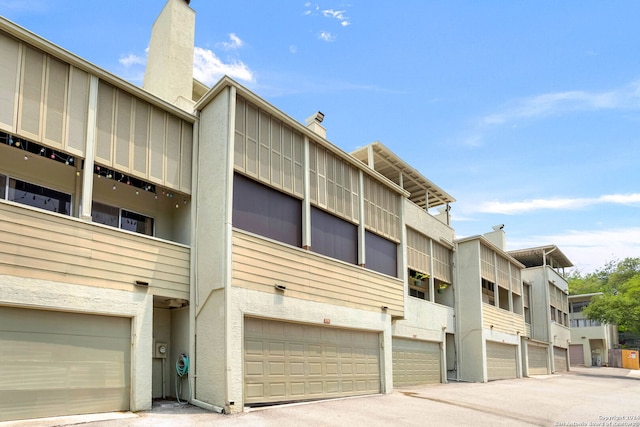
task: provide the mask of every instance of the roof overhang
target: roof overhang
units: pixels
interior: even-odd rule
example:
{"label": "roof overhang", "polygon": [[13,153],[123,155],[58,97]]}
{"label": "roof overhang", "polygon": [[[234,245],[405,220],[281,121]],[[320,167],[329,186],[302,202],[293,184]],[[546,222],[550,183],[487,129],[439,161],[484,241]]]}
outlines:
{"label": "roof overhang", "polygon": [[[403,187],[406,191],[410,193],[409,200],[423,208],[430,208],[444,205],[455,202],[454,198],[432,182],[386,147],[381,143],[377,141],[351,152],[351,155],[397,184]],[[374,157],[370,160],[370,154]],[[369,163],[373,160],[373,164]]]}
{"label": "roof overhang", "polygon": [[542,266],[544,258],[548,255],[555,261],[555,265],[564,268],[573,267],[572,263],[562,252],[556,245],[548,245],[539,247],[508,251],[510,255],[519,260],[528,267]]}

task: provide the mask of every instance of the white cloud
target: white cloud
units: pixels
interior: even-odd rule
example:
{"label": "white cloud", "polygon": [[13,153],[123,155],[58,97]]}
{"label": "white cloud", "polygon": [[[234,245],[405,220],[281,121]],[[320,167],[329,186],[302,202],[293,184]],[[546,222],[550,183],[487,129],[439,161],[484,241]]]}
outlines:
{"label": "white cloud", "polygon": [[125,66],[125,67],[129,67],[133,65],[145,65],[146,63],[146,57],[139,56],[134,54],[128,54],[130,55],[120,57],[119,62],[121,64]]}
{"label": "white cloud", "polygon": [[254,75],[247,65],[240,61],[233,61],[229,63],[224,63],[213,51],[195,46],[194,53],[194,78],[207,85],[212,85],[225,75],[237,79],[248,82],[254,82]]}
{"label": "white cloud", "polygon": [[219,46],[226,50],[232,50],[240,48],[244,45],[244,41],[239,38],[235,33],[230,33],[229,36],[230,41],[228,42],[223,42],[219,43]]}
{"label": "white cloud", "polygon": [[322,40],[327,42],[331,42],[336,40],[336,36],[326,31],[322,31],[318,36],[318,38]]}
{"label": "white cloud", "polygon": [[640,257],[640,227],[632,227],[630,228],[614,228],[591,231],[577,230],[569,230],[563,233],[535,236],[520,240],[510,240],[507,235],[508,250],[512,250],[551,244],[557,245],[579,270],[585,273],[593,271],[604,266],[607,261],[619,260],[629,257]]}
{"label": "white cloud", "polygon": [[632,205],[640,203],[640,193],[635,193],[631,194],[617,194],[605,195],[594,198],[566,198],[536,199],[513,202],[506,202],[494,201],[481,203],[476,210],[483,213],[493,213],[510,215],[546,209],[551,210],[573,210],[599,204],[619,204]]}
{"label": "white cloud", "polygon": [[592,92],[579,90],[542,94],[514,101],[502,111],[482,117],[480,121],[482,125],[501,125],[519,119],[555,116],[577,111],[593,111],[611,109],[640,109],[640,82],[632,82],[624,87],[602,92]]}
{"label": "white cloud", "polygon": [[334,18],[340,21],[340,25],[345,26],[351,25],[348,19],[345,15],[346,10],[342,10],[324,9],[326,10],[322,10],[322,16],[330,18]]}

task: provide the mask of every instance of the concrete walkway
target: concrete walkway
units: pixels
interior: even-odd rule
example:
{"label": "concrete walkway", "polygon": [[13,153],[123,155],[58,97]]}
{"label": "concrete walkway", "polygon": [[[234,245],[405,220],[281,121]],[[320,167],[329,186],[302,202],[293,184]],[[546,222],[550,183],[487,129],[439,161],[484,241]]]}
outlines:
{"label": "concrete walkway", "polygon": [[630,371],[625,369],[572,367],[572,371],[568,373],[486,383],[454,383],[401,388],[388,395],[379,395],[270,407],[226,416],[205,411],[190,405],[183,406],[171,401],[155,402],[152,411],[136,413],[109,413],[0,423],[0,427],[26,427],[83,425],[89,427],[140,426],[255,426],[260,427],[373,426],[553,426],[570,425],[633,426],[640,427],[640,371]]}

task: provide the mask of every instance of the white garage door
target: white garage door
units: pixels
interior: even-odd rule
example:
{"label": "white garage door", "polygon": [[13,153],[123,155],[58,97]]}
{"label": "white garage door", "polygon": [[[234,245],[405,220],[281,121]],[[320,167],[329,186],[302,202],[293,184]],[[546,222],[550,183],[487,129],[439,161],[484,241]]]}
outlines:
{"label": "white garage door", "polygon": [[529,375],[544,375],[549,373],[548,364],[548,347],[544,346],[540,346],[533,344],[529,343],[527,348],[528,352],[528,357]]}
{"label": "white garage door", "polygon": [[567,349],[559,347],[553,347],[554,355],[555,372],[568,372],[567,361]]}
{"label": "white garage door", "polygon": [[414,340],[393,337],[393,379],[394,387],[410,385],[427,384],[441,383],[441,365],[440,348],[439,343]]}
{"label": "white garage door", "polygon": [[584,355],[583,344],[570,344],[569,350],[570,362],[571,366],[584,365]]}
{"label": "white garage door", "polygon": [[307,325],[253,318],[245,318],[244,357],[244,380],[245,404],[270,403],[380,393],[379,333]]}
{"label": "white garage door", "polygon": [[4,367],[0,380],[0,421],[99,412],[129,410],[130,382],[130,319],[122,318],[5,307],[0,307],[0,358]]}
{"label": "white garage door", "polygon": [[495,380],[517,378],[517,365],[516,360],[517,350],[517,346],[494,342],[492,341],[486,341],[486,356],[488,380]]}

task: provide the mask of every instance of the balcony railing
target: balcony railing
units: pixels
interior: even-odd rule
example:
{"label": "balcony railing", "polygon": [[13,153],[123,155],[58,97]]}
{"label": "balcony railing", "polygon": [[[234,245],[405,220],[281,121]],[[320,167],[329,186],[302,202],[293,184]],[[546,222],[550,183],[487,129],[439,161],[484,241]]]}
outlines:
{"label": "balcony railing", "polygon": [[0,265],[3,273],[16,276],[91,286],[128,290],[136,289],[135,283],[146,284],[152,294],[174,298],[189,299],[189,279],[190,247],[81,220],[60,214],[52,213],[10,202],[0,201]]}

